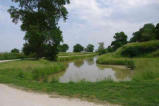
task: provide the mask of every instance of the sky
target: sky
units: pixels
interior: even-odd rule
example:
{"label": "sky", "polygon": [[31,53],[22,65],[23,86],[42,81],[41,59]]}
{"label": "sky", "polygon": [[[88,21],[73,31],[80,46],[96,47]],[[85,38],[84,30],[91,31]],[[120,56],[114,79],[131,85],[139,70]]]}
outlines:
{"label": "sky", "polygon": [[[70,47],[69,51],[72,51],[73,45],[74,45],[78,43],[86,47],[89,43],[94,44],[97,49],[99,41],[100,42],[104,42],[105,43],[105,47],[109,46],[113,40],[113,37],[116,32],[120,32],[123,31],[127,34],[129,39],[132,37],[132,33],[136,31],[140,28],[145,24],[148,23],[152,23],[156,25],[159,21],[159,12],[158,14],[159,6],[159,0],[69,0],[72,2],[68,5],[65,6],[68,10],[69,14],[68,13],[68,18],[66,22],[61,21],[60,20],[59,25],[63,33],[64,43],[67,43]],[[0,52],[7,52],[14,48],[16,48],[21,49],[23,46],[24,40],[23,40],[25,33],[20,30],[20,22],[17,24],[12,23],[9,13],[7,11],[12,4],[11,0],[0,0]]]}

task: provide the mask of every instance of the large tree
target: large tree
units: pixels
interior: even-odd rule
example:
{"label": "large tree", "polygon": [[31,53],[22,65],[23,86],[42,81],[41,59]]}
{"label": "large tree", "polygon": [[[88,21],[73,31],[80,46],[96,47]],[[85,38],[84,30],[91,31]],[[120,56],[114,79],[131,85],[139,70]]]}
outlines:
{"label": "large tree", "polygon": [[156,38],[157,39],[159,40],[159,22],[156,26],[155,30]]}
{"label": "large tree", "polygon": [[152,24],[146,24],[141,28],[140,27],[139,31],[133,33],[133,36],[130,40],[130,42],[142,42],[152,40],[158,39],[157,38],[155,31],[155,26]]}
{"label": "large tree", "polygon": [[58,50],[58,46],[63,39],[62,34],[58,25],[59,19],[62,18],[65,20],[67,19],[67,15],[68,13],[65,7],[63,6],[69,3],[69,0],[11,0],[14,2],[18,4],[18,6],[17,7],[11,6],[9,10],[8,10],[11,16],[13,22],[16,23],[20,20],[22,22],[21,27],[22,30],[26,32],[25,39],[26,43],[24,44],[24,48],[23,50],[25,54],[29,54],[33,53],[36,54],[37,58],[41,57],[45,57],[52,60],[56,59],[56,55]]}
{"label": "large tree", "polygon": [[94,50],[94,45],[90,44],[89,43],[85,49],[86,52],[93,52]]}
{"label": "large tree", "polygon": [[104,42],[100,42],[99,44],[98,42],[99,46],[97,51],[99,54],[100,55],[107,53],[106,52],[106,50],[104,46]]}
{"label": "large tree", "polygon": [[73,52],[80,52],[84,50],[84,47],[82,45],[78,44],[76,44],[73,48]]}
{"label": "large tree", "polygon": [[69,48],[70,47],[66,44],[61,44],[63,45],[59,45],[58,50],[59,48],[59,52],[66,52]]}
{"label": "large tree", "polygon": [[112,50],[114,51],[118,49],[120,47],[126,44],[127,42],[127,35],[123,32],[119,32],[121,33],[115,33],[114,40],[111,44]]}
{"label": "large tree", "polygon": [[21,52],[17,49],[15,48],[11,50],[11,53],[19,53]]}

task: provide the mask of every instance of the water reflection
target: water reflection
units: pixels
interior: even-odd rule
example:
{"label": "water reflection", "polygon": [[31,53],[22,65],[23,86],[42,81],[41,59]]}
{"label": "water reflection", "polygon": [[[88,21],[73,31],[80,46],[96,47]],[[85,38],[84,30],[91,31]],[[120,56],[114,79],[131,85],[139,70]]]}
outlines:
{"label": "water reflection", "polygon": [[73,62],[75,66],[79,68],[84,64],[84,60],[80,59],[82,60],[78,60]]}
{"label": "water reflection", "polygon": [[72,62],[69,63],[68,67],[65,72],[59,79],[59,81],[63,83],[72,82],[78,82],[83,80],[93,82],[99,81],[107,79],[110,79],[116,81],[124,81],[131,80],[131,78],[132,72],[126,68],[113,66],[97,65],[96,62],[96,58],[88,58],[90,59],[80,60]]}

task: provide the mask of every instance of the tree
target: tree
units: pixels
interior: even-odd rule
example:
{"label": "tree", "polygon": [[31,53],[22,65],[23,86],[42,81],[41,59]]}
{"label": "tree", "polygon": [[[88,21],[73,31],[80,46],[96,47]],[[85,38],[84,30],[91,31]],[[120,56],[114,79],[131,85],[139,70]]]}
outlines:
{"label": "tree", "polygon": [[155,26],[152,24],[145,24],[144,27],[143,27],[138,31],[133,33],[133,36],[130,40],[130,42],[142,42],[146,41],[155,40],[156,38],[155,30]]}
{"label": "tree", "polygon": [[69,48],[70,47],[66,44],[61,44],[63,45],[59,45],[58,50],[59,48],[59,52],[66,52]]}
{"label": "tree", "polygon": [[19,50],[15,48],[11,50],[11,53],[19,53]]}
{"label": "tree", "polygon": [[159,23],[158,23],[155,28],[156,39],[158,39],[159,41]]}
{"label": "tree", "polygon": [[117,50],[118,48],[126,44],[127,44],[127,35],[123,32],[119,32],[121,33],[115,33],[114,39],[116,39],[111,43],[111,47],[113,51]]}
{"label": "tree", "polygon": [[73,48],[73,52],[80,52],[84,50],[84,47],[82,45],[78,44],[76,44]]}
{"label": "tree", "polygon": [[105,54],[106,53],[106,49],[104,47],[104,42],[100,42],[99,44],[98,42],[99,46],[97,51],[99,54],[100,55]]}
{"label": "tree", "polygon": [[85,50],[87,52],[93,52],[94,50],[94,45],[90,44],[88,44]]}
{"label": "tree", "polygon": [[25,54],[27,54],[28,55],[33,53],[36,54],[37,58],[44,57],[51,60],[55,60],[58,52],[58,47],[62,41],[63,40],[62,33],[58,25],[59,20],[62,18],[64,19],[64,22],[67,18],[67,13],[68,15],[67,9],[63,6],[71,2],[68,1],[70,0],[11,0],[14,2],[18,4],[19,4],[18,7],[11,6],[9,10],[8,10],[14,23],[18,23],[19,19],[22,22],[21,27],[22,31],[24,31],[26,32],[25,36],[25,40],[26,42],[23,49]]}

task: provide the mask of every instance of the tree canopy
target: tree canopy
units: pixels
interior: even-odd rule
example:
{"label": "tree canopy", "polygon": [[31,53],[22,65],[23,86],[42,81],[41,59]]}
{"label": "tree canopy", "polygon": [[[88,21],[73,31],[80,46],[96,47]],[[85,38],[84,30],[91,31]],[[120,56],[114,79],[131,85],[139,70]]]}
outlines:
{"label": "tree canopy", "polygon": [[123,32],[119,32],[121,33],[115,33],[114,40],[111,44],[111,47],[113,51],[117,50],[118,48],[126,44],[127,42],[127,35]]}
{"label": "tree canopy", "polygon": [[66,52],[69,48],[70,47],[66,44],[61,44],[63,45],[59,45],[58,50],[59,48],[59,52]]}
{"label": "tree canopy", "polygon": [[84,50],[84,47],[82,45],[78,44],[76,44],[75,46],[74,44],[73,51],[74,52],[80,52]]}
{"label": "tree canopy", "polygon": [[89,43],[85,49],[86,52],[93,52],[94,50],[94,45],[90,44]]}
{"label": "tree canopy", "polygon": [[17,49],[15,48],[11,50],[11,53],[19,53],[21,52]]}
{"label": "tree canopy", "polygon": [[157,30],[159,26],[156,26],[156,29],[155,26],[152,24],[146,24],[136,32],[133,33],[133,36],[130,40],[130,42],[142,42],[147,41],[154,40],[158,38],[156,33],[159,32]]}
{"label": "tree canopy", "polygon": [[36,54],[36,58],[45,57],[49,59],[52,60],[56,59],[56,55],[58,51],[58,47],[61,41],[62,42],[63,40],[62,33],[58,25],[59,20],[62,18],[63,18],[64,22],[67,18],[67,13],[68,15],[67,9],[63,6],[71,2],[68,1],[70,0],[11,0],[19,5],[17,6],[19,7],[11,6],[9,10],[8,10],[14,23],[18,23],[18,21],[21,21],[22,22],[21,27],[22,30],[26,32],[25,37],[26,38],[24,38],[26,42],[23,49],[24,53],[28,55],[33,53]]}

